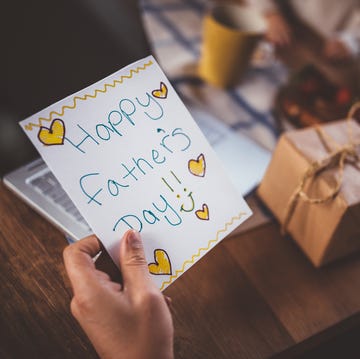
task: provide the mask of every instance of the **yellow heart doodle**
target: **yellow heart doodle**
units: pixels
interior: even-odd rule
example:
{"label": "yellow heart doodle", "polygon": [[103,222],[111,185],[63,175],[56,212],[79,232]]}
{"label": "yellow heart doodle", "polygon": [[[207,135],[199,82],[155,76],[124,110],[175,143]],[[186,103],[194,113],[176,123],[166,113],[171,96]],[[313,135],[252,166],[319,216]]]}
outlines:
{"label": "yellow heart doodle", "polygon": [[165,99],[167,98],[168,90],[166,85],[162,82],[160,84],[160,89],[156,89],[152,91],[152,95],[157,98],[161,99]]}
{"label": "yellow heart doodle", "polygon": [[169,257],[165,250],[160,249],[156,249],[155,251],[154,249],[154,256],[155,262],[153,263],[148,264],[149,271],[151,274],[158,275],[171,275],[172,273],[171,265]]}
{"label": "yellow heart doodle", "polygon": [[201,210],[197,210],[195,213],[197,217],[201,220],[209,220],[209,209],[207,205],[208,204],[203,204]]}
{"label": "yellow heart doodle", "polygon": [[188,161],[188,168],[190,172],[191,173],[196,176],[203,177],[205,176],[206,166],[205,158],[203,154],[200,154],[197,158],[196,160],[192,159]]}
{"label": "yellow heart doodle", "polygon": [[65,126],[64,122],[60,119],[54,119],[51,124],[49,128],[48,128],[41,126],[40,129],[38,133],[38,137],[39,141],[45,145],[49,146],[52,145],[63,145],[64,143],[65,131]]}

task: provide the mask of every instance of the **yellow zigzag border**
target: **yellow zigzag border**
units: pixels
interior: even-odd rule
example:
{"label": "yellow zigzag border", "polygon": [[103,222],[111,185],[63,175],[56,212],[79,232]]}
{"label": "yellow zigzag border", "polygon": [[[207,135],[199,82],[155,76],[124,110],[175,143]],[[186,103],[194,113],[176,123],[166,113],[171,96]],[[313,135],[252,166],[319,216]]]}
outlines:
{"label": "yellow zigzag border", "polygon": [[209,250],[211,245],[216,243],[219,241],[219,237],[220,233],[225,232],[226,232],[229,226],[233,224],[236,220],[240,220],[243,216],[248,214],[245,212],[240,212],[238,216],[235,216],[231,218],[230,222],[225,223],[225,225],[223,229],[218,230],[216,234],[216,238],[209,241],[206,248],[205,247],[199,248],[198,252],[191,257],[191,259],[187,260],[183,263],[182,267],[180,270],[176,270],[175,274],[170,276],[169,280],[162,283],[160,290],[163,290],[165,286],[171,284],[173,280],[177,278],[180,274],[184,272],[186,266],[193,263],[201,254],[201,252]]}
{"label": "yellow zigzag border", "polygon": [[122,75],[119,80],[114,80],[111,84],[106,83],[103,89],[96,89],[93,94],[86,94],[82,97],[76,96],[72,98],[73,104],[71,105],[66,105],[62,106],[60,113],[55,111],[51,111],[48,118],[39,118],[37,124],[31,123],[31,122],[25,125],[25,129],[32,132],[33,127],[38,127],[38,128],[42,127],[42,122],[45,121],[50,122],[55,115],[61,117],[64,115],[65,109],[75,109],[77,105],[77,101],[85,101],[90,98],[96,98],[99,93],[106,93],[109,87],[113,88],[118,84],[122,84],[125,79],[131,79],[134,74],[138,74],[140,70],[144,70],[153,64],[152,60],[148,60],[150,61],[142,66],[139,66],[135,69],[130,69],[129,75]]}

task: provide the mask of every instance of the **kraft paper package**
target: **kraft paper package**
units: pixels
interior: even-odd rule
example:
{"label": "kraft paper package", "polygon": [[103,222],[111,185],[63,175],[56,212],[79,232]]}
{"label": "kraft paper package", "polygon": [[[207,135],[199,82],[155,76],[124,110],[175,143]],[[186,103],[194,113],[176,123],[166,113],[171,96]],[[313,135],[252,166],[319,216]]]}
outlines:
{"label": "kraft paper package", "polygon": [[320,266],[360,249],[360,125],[348,115],[348,119],[305,129],[290,131],[282,135],[274,152],[273,157],[261,184],[258,189],[258,194],[280,222],[284,233],[289,233],[316,267]]}

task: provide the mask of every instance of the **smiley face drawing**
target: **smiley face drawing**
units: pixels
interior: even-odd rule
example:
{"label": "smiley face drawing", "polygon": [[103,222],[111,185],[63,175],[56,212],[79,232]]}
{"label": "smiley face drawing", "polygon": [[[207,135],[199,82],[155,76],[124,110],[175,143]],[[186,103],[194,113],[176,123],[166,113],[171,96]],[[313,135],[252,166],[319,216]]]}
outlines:
{"label": "smiley face drawing", "polygon": [[[195,201],[193,196],[193,192],[188,190],[185,186],[183,189],[184,195],[185,193],[185,198],[183,202],[180,206],[180,211],[183,212],[191,212],[195,210]],[[209,220],[209,209],[207,204],[203,203],[201,208],[195,211],[195,214],[198,219],[203,220]],[[164,183],[171,191],[171,192],[175,193],[175,190],[173,188],[163,176],[162,178],[161,178]],[[176,174],[172,171],[170,171],[171,175],[173,176],[175,180],[178,184],[182,185],[182,183]],[[178,199],[182,198],[182,197],[179,192],[175,195]]]}
{"label": "smiley face drawing", "polygon": [[[186,187],[184,187],[183,190],[186,195],[186,197],[190,200],[186,200],[186,204],[182,203],[180,207],[180,211],[185,212],[191,212],[194,210],[195,206],[195,202],[193,197],[193,193],[191,190],[190,193]],[[162,176],[162,180],[165,184],[174,194],[174,190],[166,180]],[[169,171],[175,179],[178,184],[182,184],[182,183],[173,171]],[[179,193],[175,196],[179,199],[182,197]]]}

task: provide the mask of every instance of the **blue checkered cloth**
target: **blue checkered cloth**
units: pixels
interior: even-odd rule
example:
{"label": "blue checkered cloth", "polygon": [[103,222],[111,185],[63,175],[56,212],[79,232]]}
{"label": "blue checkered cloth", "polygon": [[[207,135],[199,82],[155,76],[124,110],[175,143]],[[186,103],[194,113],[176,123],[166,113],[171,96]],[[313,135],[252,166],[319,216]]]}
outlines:
{"label": "blue checkered cloth", "polygon": [[250,137],[270,150],[274,148],[279,134],[272,113],[273,102],[278,89],[287,80],[287,72],[285,67],[278,61],[274,59],[265,65],[258,65],[255,60],[245,74],[240,84],[235,88],[227,90],[218,89],[203,82],[197,75],[196,69],[200,57],[202,38],[202,21],[205,13],[210,5],[209,1],[201,0],[141,0],[140,5],[142,9],[144,24],[153,52],[169,79],[180,95],[186,102],[191,113],[191,103],[201,106],[213,115],[224,122],[234,131],[238,131]]}

